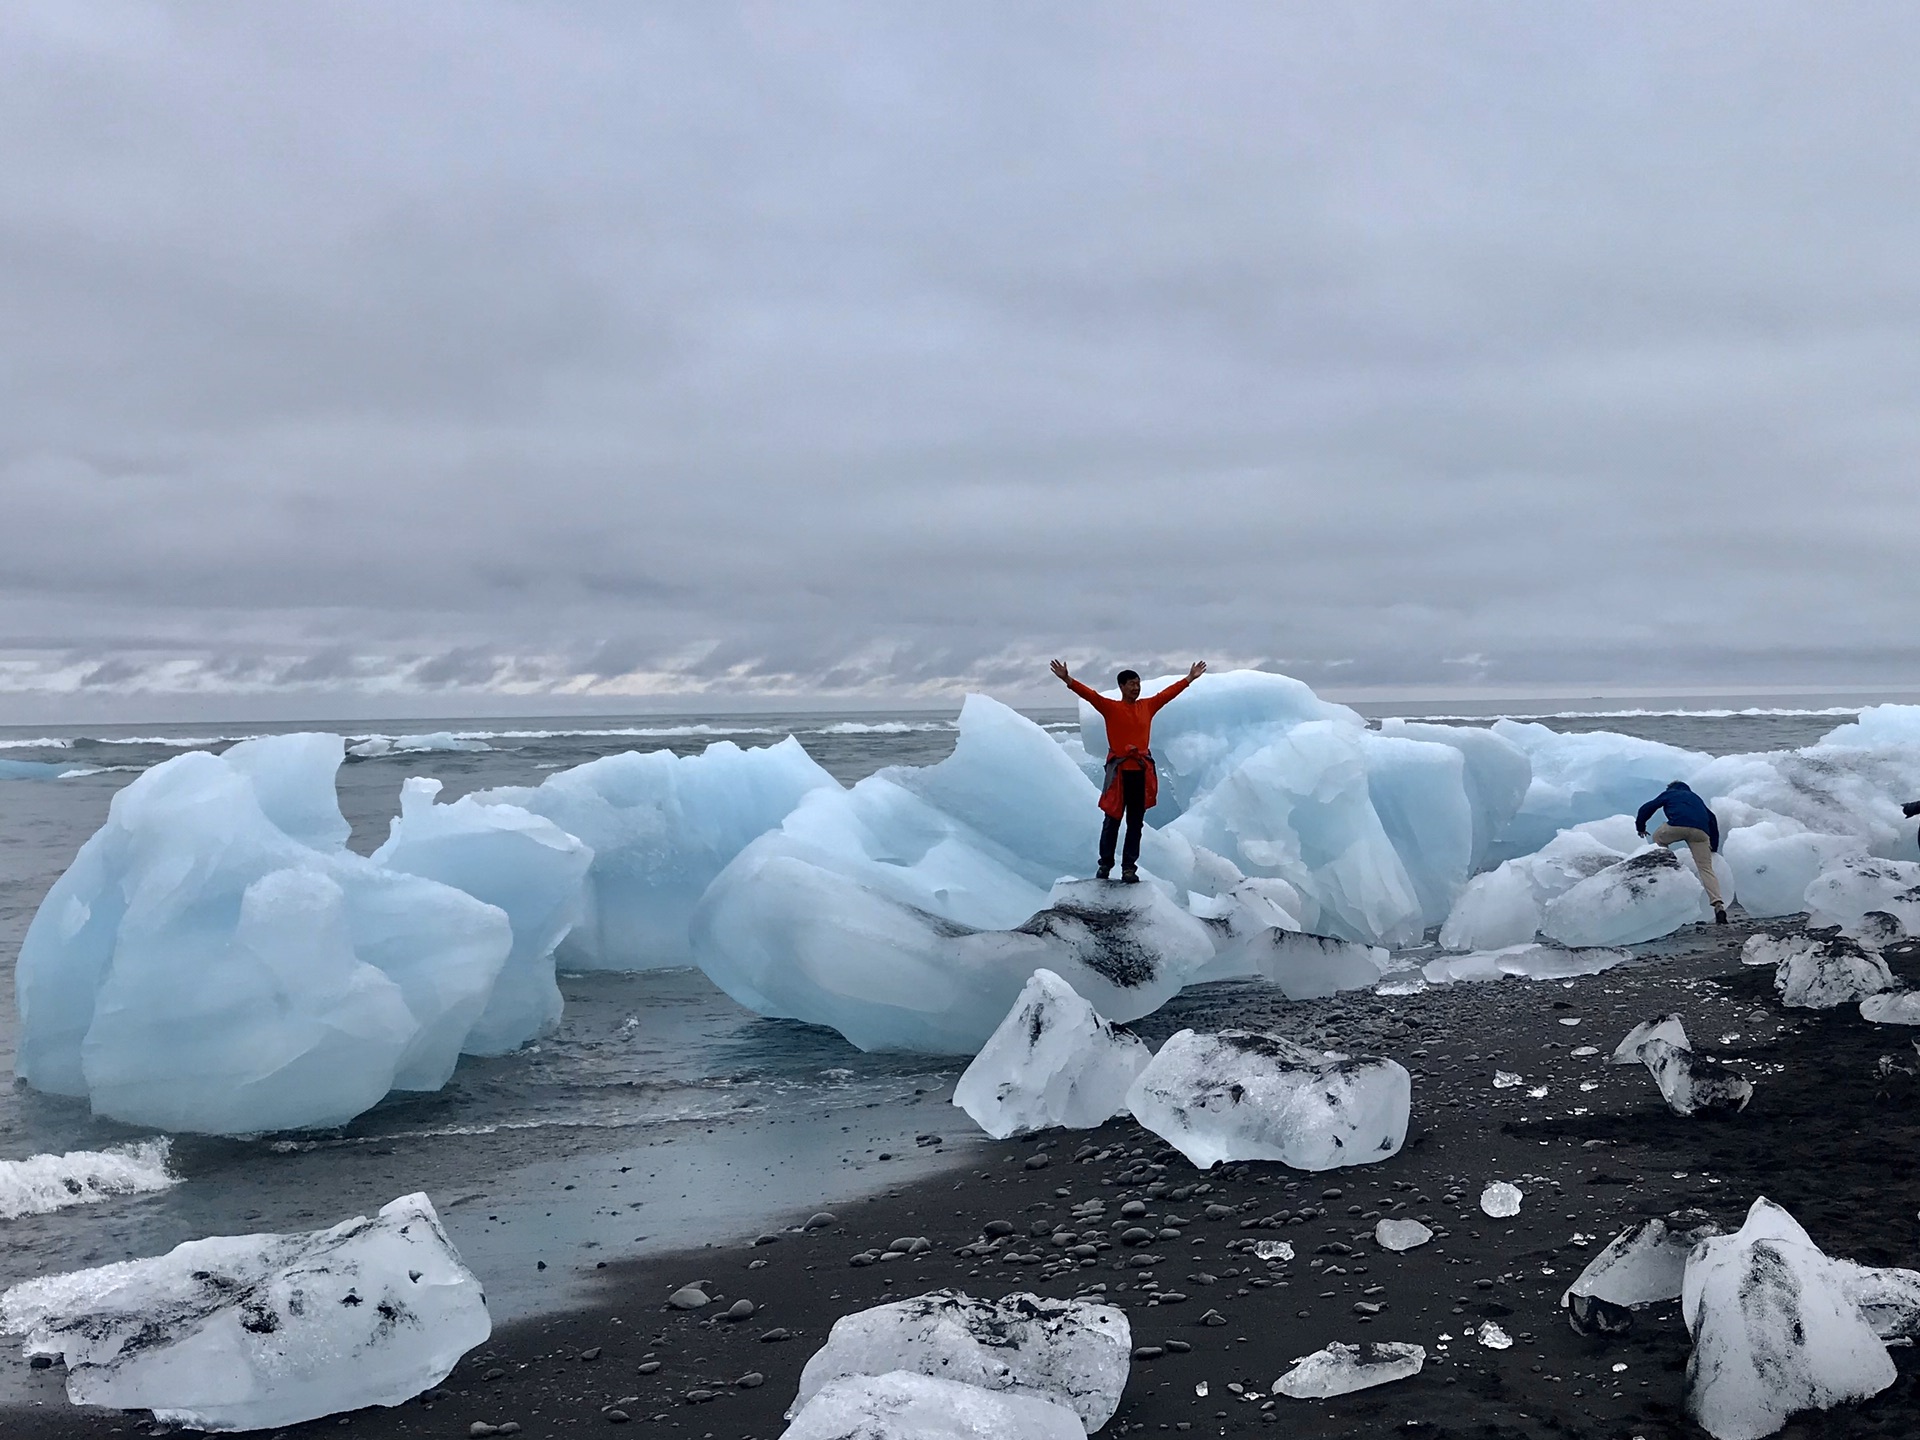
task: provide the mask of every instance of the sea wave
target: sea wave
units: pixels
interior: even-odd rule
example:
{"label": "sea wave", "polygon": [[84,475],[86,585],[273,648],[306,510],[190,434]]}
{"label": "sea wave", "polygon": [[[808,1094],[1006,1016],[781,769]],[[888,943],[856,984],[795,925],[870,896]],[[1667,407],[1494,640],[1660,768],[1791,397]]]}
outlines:
{"label": "sea wave", "polygon": [[1577,719],[1684,718],[1708,719],[1857,717],[1862,706],[1813,708],[1759,707],[1736,708],[1571,710],[1532,713],[1506,712],[1494,714],[1423,714],[1390,717],[1411,722],[1489,722],[1500,719],[1534,722]]}
{"label": "sea wave", "polygon": [[0,749],[24,748],[29,749],[68,749],[73,742],[69,738],[55,737],[38,737],[36,738],[0,738]]}
{"label": "sea wave", "polygon": [[956,721],[919,722],[888,721],[884,722],[868,722],[846,721],[815,729],[800,729],[796,733],[832,736],[889,735],[957,731],[958,726]]}
{"label": "sea wave", "polygon": [[0,1161],[0,1219],[45,1214],[118,1196],[159,1192],[182,1182],[168,1170],[171,1142],[163,1137],[101,1151],[77,1151],[60,1155],[42,1154],[18,1161]]}

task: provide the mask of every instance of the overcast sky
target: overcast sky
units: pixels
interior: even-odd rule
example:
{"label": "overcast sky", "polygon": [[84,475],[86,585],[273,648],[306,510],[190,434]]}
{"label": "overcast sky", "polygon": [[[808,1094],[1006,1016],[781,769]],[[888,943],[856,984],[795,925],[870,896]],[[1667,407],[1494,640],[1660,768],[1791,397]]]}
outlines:
{"label": "overcast sky", "polygon": [[883,704],[991,692],[1061,699],[1040,665],[1264,664],[1337,692],[1920,685],[1920,85],[1920,6],[1838,4],[875,4],[129,4],[18,0],[0,22],[0,718],[205,713],[715,705],[772,697]]}

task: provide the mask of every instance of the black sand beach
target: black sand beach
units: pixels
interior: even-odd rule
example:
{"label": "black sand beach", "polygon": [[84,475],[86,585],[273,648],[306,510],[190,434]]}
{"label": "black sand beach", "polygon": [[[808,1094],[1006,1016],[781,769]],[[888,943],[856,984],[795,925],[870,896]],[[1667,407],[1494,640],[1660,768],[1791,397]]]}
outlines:
{"label": "black sand beach", "polygon": [[[1558,1295],[1610,1236],[1641,1218],[1698,1212],[1732,1229],[1759,1194],[1783,1204],[1828,1252],[1876,1265],[1920,1266],[1920,1178],[1911,1033],[1862,1021],[1852,1005],[1827,1013],[1782,1010],[1765,969],[1741,969],[1737,952],[1752,926],[1685,931],[1629,967],[1571,982],[1463,984],[1402,998],[1360,994],[1292,1006],[1251,984],[1222,985],[1208,1024],[1250,1026],[1401,1061],[1414,1073],[1413,1121],[1404,1151],[1384,1164],[1310,1175],[1263,1163],[1199,1172],[1132,1121],[969,1148],[965,1167],[843,1206],[811,1230],[801,1210],[775,1235],[597,1270],[596,1300],[566,1313],[501,1328],[434,1393],[408,1404],[289,1428],[287,1436],[454,1437],[509,1423],[530,1440],[621,1425],[708,1440],[778,1437],[802,1367],[841,1314],[937,1288],[1068,1297],[1095,1289],[1128,1312],[1139,1357],[1117,1415],[1103,1433],[1615,1437],[1699,1435],[1681,1413],[1687,1339],[1675,1305],[1640,1314],[1625,1337],[1582,1339],[1559,1314]],[[1673,1117],[1641,1067],[1608,1067],[1605,1056],[1634,1022],[1678,1010],[1697,1049],[1743,1064],[1757,1091],[1745,1114],[1722,1120]],[[1326,1402],[1296,1401],[1268,1393],[1291,1361],[1331,1341],[1404,1340],[1428,1347],[1419,1377]],[[1920,1360],[1898,1347],[1899,1381],[1869,1404],[1793,1421],[1787,1436],[1920,1435]],[[30,1440],[162,1432],[141,1415],[91,1414],[66,1407],[56,1370],[41,1373],[42,1405],[0,1413],[0,1434]],[[1425,1219],[1436,1239],[1404,1255],[1381,1251],[1370,1234],[1381,1215]],[[1477,1206],[1483,1184],[1510,1180],[1526,1194],[1515,1220],[1491,1220]],[[1138,1198],[1158,1239],[1135,1249],[1119,1243],[1122,1203]],[[1078,1264],[1045,1231],[1061,1226],[1113,1246]],[[916,1236],[930,1242],[922,1253],[861,1265],[852,1258]],[[667,1296],[700,1281],[714,1302],[697,1312],[669,1310]],[[1910,943],[1886,957],[1907,984],[1920,984],[1920,946]],[[1291,1261],[1260,1261],[1246,1251],[1258,1239],[1290,1242]],[[1474,1331],[1490,1319],[1512,1336],[1511,1349],[1485,1349]],[[1097,1220],[1069,1213],[1095,1198],[1105,1204]],[[1521,1075],[1521,1085],[1495,1089],[1496,1070]],[[953,1110],[947,1133],[966,1134],[971,1122]],[[1012,1229],[989,1251],[985,1228]],[[724,1318],[743,1299],[751,1316]]]}

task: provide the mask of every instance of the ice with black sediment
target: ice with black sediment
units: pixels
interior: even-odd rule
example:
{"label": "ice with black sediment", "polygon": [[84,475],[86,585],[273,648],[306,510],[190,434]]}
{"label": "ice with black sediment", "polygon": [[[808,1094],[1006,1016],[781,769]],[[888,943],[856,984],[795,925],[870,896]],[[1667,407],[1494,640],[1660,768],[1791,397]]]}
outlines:
{"label": "ice with black sediment", "polygon": [[1775,988],[1785,1006],[1792,1008],[1828,1009],[1898,988],[1897,983],[1879,954],[1844,936],[1821,937],[1801,935],[1787,938],[1776,949],[1781,956],[1775,972]]}
{"label": "ice with black sediment", "polygon": [[789,1418],[797,1416],[827,1383],[850,1376],[876,1377],[899,1371],[933,1375],[988,1391],[1027,1396],[1069,1409],[1090,1432],[1099,1430],[1113,1416],[1128,1377],[1133,1344],[1126,1314],[1111,1306],[1013,1293],[995,1302],[946,1289],[860,1311],[836,1321],[825,1344],[806,1364]]}
{"label": "ice with black sediment", "polygon": [[[1645,848],[1590,876],[1546,904],[1541,929],[1546,936],[1570,947],[1634,945],[1669,934],[1684,925],[1712,917],[1705,890],[1691,865],[1663,846]],[[1722,875],[1723,897],[1731,893],[1730,875]]]}
{"label": "ice with black sediment", "polygon": [[1672,1230],[1663,1219],[1654,1218],[1624,1230],[1596,1255],[1560,1298],[1573,1329],[1582,1334],[1616,1333],[1629,1327],[1632,1311],[1680,1298],[1689,1254],[1697,1242],[1719,1232],[1717,1226],[1706,1224],[1683,1231]]}
{"label": "ice with black sediment", "polygon": [[1298,1361],[1273,1384],[1272,1392],[1297,1399],[1322,1399],[1338,1396],[1418,1375],[1424,1365],[1425,1351],[1420,1345],[1401,1342],[1373,1342],[1356,1345],[1334,1342]]}
{"label": "ice with black sediment", "polygon": [[1690,1050],[1691,1046],[1679,1014],[1669,1013],[1640,1023],[1630,1030],[1615,1049],[1607,1062],[1612,1065],[1631,1065],[1643,1063],[1643,1048],[1651,1040],[1663,1040],[1681,1050]]}
{"label": "ice with black sediment", "polygon": [[398,1405],[445,1379],[463,1354],[489,1337],[491,1326],[480,1284],[459,1260],[424,1193],[387,1203],[374,1218],[359,1217],[315,1233],[215,1237],[183,1243],[165,1255],[31,1280],[0,1294],[0,1330],[25,1336],[25,1354],[65,1361],[68,1396],[75,1404],[151,1410],[158,1421],[220,1432],[285,1426],[370,1405]]}
{"label": "ice with black sediment", "polygon": [[1920,932],[1920,863],[1878,858],[1859,857],[1847,859],[1825,870],[1809,884],[1803,898],[1812,926],[1838,926],[1844,933],[1857,934],[1869,913],[1880,912],[1894,916],[1908,933]]}
{"label": "ice with black sediment", "polygon": [[1128,1088],[1151,1059],[1151,1051],[1139,1037],[1103,1018],[1059,976],[1042,968],[1034,972],[1011,1011],[964,1072],[956,1086],[952,1103],[965,1111],[988,1135],[999,1138],[1050,1127],[1094,1128],[1124,1110]]}
{"label": "ice with black sediment", "polygon": [[1745,1109],[1754,1092],[1749,1078],[1716,1058],[1703,1056],[1662,1039],[1650,1039],[1640,1046],[1640,1055],[1670,1111],[1685,1118],[1704,1113],[1737,1113]]}
{"label": "ice with black sediment", "polygon": [[1241,942],[1238,953],[1248,972],[1273,983],[1290,1000],[1324,999],[1343,991],[1369,988],[1378,983],[1386,969],[1390,955],[1385,949],[1352,941],[1271,926]]}
{"label": "ice with black sediment", "polygon": [[1397,1154],[1406,1137],[1412,1080],[1396,1061],[1377,1057],[1351,1057],[1310,1048],[1279,1036],[1239,1030],[1205,1034],[1184,1029],[1168,1039],[1128,1092],[1128,1107],[1137,1120],[1203,1169],[1224,1161],[1274,1160],[1308,1172],[1375,1162]]}
{"label": "ice with black sediment", "polygon": [[825,1382],[797,1412],[780,1440],[1084,1440],[1087,1430],[1071,1408],[1027,1394],[994,1390],[910,1371],[895,1371],[876,1376],[850,1375]]}
{"label": "ice with black sediment", "polygon": [[1718,1440],[1759,1440],[1780,1430],[1792,1415],[1869,1398],[1891,1385],[1898,1375],[1883,1343],[1848,1290],[1845,1267],[1825,1256],[1787,1212],[1763,1197],[1755,1201],[1738,1233],[1704,1239],[1689,1255],[1682,1290],[1683,1315],[1694,1344],[1685,1375],[1687,1413]]}

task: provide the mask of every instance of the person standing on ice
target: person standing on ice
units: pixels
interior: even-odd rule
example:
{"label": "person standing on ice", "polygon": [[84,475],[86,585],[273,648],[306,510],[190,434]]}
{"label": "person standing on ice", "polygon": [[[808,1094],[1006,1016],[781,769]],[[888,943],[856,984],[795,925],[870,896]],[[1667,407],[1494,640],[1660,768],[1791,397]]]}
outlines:
{"label": "person standing on ice", "polygon": [[1648,822],[1655,811],[1664,811],[1667,820],[1650,837],[1656,845],[1667,846],[1683,842],[1688,846],[1698,874],[1712,905],[1716,924],[1726,924],[1728,920],[1712,858],[1721,843],[1716,816],[1705,802],[1682,781],[1673,779],[1662,793],[1639,808],[1636,817],[1636,834],[1646,839]]}
{"label": "person standing on ice", "polygon": [[1122,670],[1117,677],[1120,699],[1109,699],[1072,677],[1063,661],[1052,660],[1051,671],[1077,695],[1101,714],[1107,730],[1108,750],[1100,807],[1104,814],[1096,875],[1101,881],[1110,878],[1122,817],[1126,822],[1126,835],[1121,857],[1123,882],[1138,883],[1137,865],[1145,812],[1157,802],[1157,771],[1150,747],[1152,718],[1207,670],[1204,662],[1195,662],[1186,676],[1152,696],[1141,699],[1141,678],[1134,670]]}

